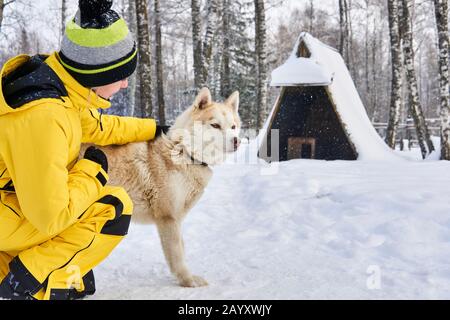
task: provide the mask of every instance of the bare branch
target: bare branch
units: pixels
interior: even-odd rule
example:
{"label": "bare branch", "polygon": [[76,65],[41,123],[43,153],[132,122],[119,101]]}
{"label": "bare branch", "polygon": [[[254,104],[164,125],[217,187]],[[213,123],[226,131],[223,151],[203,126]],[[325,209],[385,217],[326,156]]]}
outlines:
{"label": "bare branch", "polygon": [[3,9],[4,8],[10,4],[15,2],[17,0],[11,0],[7,2],[2,5]]}

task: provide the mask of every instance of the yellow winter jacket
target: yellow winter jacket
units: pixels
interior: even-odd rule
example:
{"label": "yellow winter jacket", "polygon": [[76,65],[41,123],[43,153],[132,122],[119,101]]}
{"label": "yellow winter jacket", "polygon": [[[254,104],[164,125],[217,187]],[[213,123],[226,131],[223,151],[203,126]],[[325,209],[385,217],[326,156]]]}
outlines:
{"label": "yellow winter jacket", "polygon": [[[34,56],[20,55],[10,60],[3,66],[0,76],[2,83],[0,94],[0,189],[0,193],[11,192],[17,194],[17,203],[2,204],[19,213],[42,233],[51,236],[56,235],[74,223],[91,204],[97,200],[108,177],[99,164],[86,159],[77,161],[81,143],[93,143],[98,145],[123,144],[154,139],[156,127],[155,120],[106,115],[101,116],[97,110],[110,107],[110,102],[96,95],[93,91],[82,86],[67,73],[60,63],[57,53],[47,56]],[[23,71],[17,72],[24,65],[28,65],[29,76],[20,78]],[[10,77],[8,85],[3,82]],[[34,86],[40,86],[40,90],[36,90]]]}

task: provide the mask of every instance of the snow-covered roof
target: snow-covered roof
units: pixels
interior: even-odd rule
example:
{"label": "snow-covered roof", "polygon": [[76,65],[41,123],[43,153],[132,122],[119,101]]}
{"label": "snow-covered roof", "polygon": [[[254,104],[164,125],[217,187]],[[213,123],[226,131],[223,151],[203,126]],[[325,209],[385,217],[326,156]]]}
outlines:
{"label": "snow-covered roof", "polygon": [[312,86],[317,85],[322,86],[331,84],[332,80],[332,74],[322,67],[315,61],[311,59],[301,57],[297,58],[294,54],[288,59],[284,64],[273,71],[271,78],[271,86],[284,86],[307,85]]}
{"label": "snow-covered roof", "polygon": [[[299,37],[293,50],[291,55],[284,65],[274,70],[272,74],[272,81],[271,85],[280,86],[310,85],[315,83],[326,82],[322,80],[330,79],[330,83],[326,83],[329,94],[346,131],[358,154],[358,160],[366,160],[397,159],[399,158],[383,141],[373,127],[367,115],[365,108],[343,59],[337,50],[326,45],[306,32],[302,32]],[[297,54],[302,43],[306,46],[310,54],[310,58],[298,58]],[[274,115],[274,109],[263,128],[267,129]],[[292,65],[292,70],[284,73],[281,71],[286,70]],[[317,71],[317,75],[311,75],[315,67]],[[299,73],[293,77],[294,73]],[[319,81],[310,81],[315,79]]]}

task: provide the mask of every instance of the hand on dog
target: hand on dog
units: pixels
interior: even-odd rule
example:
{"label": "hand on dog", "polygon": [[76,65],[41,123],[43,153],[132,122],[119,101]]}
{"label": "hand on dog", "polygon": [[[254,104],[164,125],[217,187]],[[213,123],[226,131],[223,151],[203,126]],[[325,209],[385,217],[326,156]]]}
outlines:
{"label": "hand on dog", "polygon": [[169,130],[170,126],[165,126],[157,125],[156,128],[155,138],[159,137],[162,133],[167,134],[168,130]]}

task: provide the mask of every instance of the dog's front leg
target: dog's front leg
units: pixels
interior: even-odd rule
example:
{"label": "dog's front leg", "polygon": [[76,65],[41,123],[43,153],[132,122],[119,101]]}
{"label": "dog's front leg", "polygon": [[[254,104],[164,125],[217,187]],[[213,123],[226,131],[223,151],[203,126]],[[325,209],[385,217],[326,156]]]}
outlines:
{"label": "dog's front leg", "polygon": [[184,251],[180,225],[179,222],[171,218],[166,218],[156,223],[161,241],[165,257],[171,271],[177,278],[181,286],[188,287],[196,287],[208,285],[207,281],[200,277],[192,275],[189,271],[185,263],[184,256]]}

